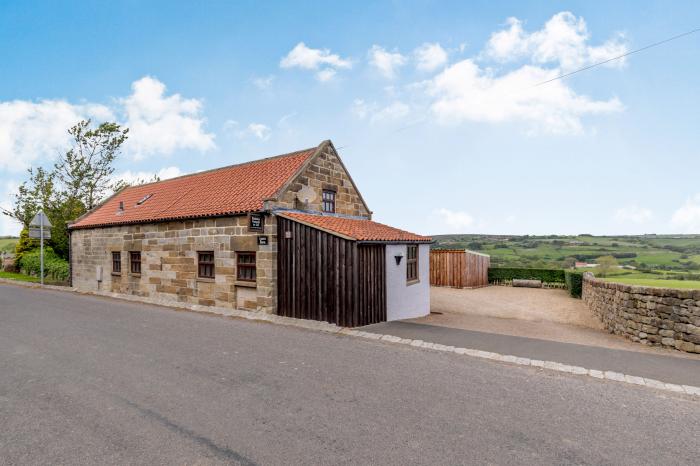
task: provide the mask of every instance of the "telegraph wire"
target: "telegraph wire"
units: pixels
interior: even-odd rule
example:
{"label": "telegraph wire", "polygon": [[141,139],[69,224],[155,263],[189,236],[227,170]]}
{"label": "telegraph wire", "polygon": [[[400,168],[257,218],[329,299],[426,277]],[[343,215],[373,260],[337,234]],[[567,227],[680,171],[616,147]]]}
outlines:
{"label": "telegraph wire", "polygon": [[695,33],[700,32],[700,27],[686,32],[643,47],[620,55],[597,63],[592,64],[574,71],[562,74],[554,78],[536,84],[532,87],[538,87],[560,79],[563,79],[570,76],[590,69],[602,65],[628,56],[669,42]]}
{"label": "telegraph wire", "polygon": [[[653,48],[689,35],[700,32],[700,28],[697,28],[668,38],[625,53],[615,57],[601,61],[570,72],[562,74],[558,76],[536,84],[531,87],[534,88],[542,86],[560,79],[564,79],[575,74],[600,66],[605,64],[631,55],[643,51]],[[427,118],[423,118],[393,130],[392,133],[398,133],[420,124],[427,120]],[[338,150],[349,147],[348,145],[337,147]]]}

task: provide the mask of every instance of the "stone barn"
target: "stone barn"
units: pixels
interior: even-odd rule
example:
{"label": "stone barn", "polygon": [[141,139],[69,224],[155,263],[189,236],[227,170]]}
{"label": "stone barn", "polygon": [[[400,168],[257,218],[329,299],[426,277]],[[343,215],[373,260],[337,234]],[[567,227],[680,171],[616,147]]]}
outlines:
{"label": "stone barn", "polygon": [[71,285],[85,291],[106,291],[149,297],[165,303],[175,301],[260,311],[307,319],[322,320],[344,326],[357,326],[384,321],[421,316],[429,313],[429,238],[371,221],[372,214],[330,140],[314,148],[123,189],[70,225]]}

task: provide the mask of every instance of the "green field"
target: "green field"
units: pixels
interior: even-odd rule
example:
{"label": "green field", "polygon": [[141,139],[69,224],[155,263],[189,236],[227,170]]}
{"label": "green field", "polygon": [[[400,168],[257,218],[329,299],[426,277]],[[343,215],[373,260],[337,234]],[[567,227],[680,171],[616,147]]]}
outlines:
{"label": "green field", "polygon": [[4,237],[0,237],[0,252],[14,253],[15,246],[18,240],[17,238]]}
{"label": "green field", "polygon": [[622,276],[605,277],[603,280],[611,282],[621,283],[633,285],[666,288],[700,289],[700,281],[694,280],[679,280],[665,279],[643,278],[637,278]]}
{"label": "green field", "polygon": [[[629,268],[617,270],[609,274],[608,280],[648,286],[688,288],[700,288],[700,235],[650,235],[628,236],[594,236],[590,235],[564,236],[549,235],[545,236],[473,235],[440,235],[433,237],[436,241],[433,248],[468,249],[491,255],[492,266],[501,267],[564,268],[573,261],[595,263],[598,257],[611,255],[617,258],[618,264]],[[596,273],[596,269],[591,267],[590,272]]]}

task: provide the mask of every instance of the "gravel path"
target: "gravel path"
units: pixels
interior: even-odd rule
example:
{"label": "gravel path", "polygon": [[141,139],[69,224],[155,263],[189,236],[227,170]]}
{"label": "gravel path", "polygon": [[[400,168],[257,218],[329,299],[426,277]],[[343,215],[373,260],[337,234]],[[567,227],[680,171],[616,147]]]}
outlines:
{"label": "gravel path", "polygon": [[477,289],[459,289],[436,287],[431,287],[431,309],[433,314],[423,318],[409,320],[411,322],[484,332],[600,347],[650,353],[685,358],[698,358],[689,354],[658,347],[649,347],[632,342],[622,337],[608,333],[597,318],[580,299],[571,298],[565,290],[518,288],[499,286],[493,286]]}

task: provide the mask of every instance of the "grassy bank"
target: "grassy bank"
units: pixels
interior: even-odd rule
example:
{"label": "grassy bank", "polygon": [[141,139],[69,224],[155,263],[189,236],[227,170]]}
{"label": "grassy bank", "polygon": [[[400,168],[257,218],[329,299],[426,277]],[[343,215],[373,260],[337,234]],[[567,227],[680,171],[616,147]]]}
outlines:
{"label": "grassy bank", "polygon": [[0,278],[8,279],[27,282],[35,282],[35,283],[40,281],[39,277],[35,277],[19,273],[16,273],[0,271]]}
{"label": "grassy bank", "polygon": [[16,238],[0,238],[0,252],[13,253],[14,253],[16,243],[17,243],[18,239]]}

